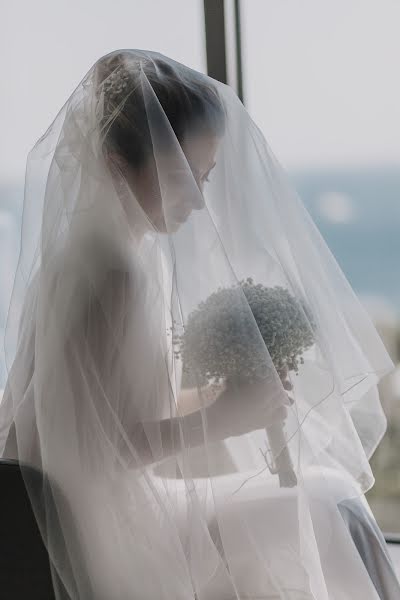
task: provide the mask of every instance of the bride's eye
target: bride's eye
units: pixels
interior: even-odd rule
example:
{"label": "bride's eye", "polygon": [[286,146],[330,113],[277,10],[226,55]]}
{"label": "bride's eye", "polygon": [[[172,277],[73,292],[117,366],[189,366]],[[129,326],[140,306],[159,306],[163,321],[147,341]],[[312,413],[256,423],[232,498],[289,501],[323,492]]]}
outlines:
{"label": "bride's eye", "polygon": [[203,176],[202,181],[205,182],[209,182],[210,180],[210,175],[213,167],[207,171]]}
{"label": "bride's eye", "polygon": [[203,183],[211,181],[210,180],[210,176],[211,172],[214,168],[216,164],[215,161],[212,165],[204,175],[203,174],[202,181]]}

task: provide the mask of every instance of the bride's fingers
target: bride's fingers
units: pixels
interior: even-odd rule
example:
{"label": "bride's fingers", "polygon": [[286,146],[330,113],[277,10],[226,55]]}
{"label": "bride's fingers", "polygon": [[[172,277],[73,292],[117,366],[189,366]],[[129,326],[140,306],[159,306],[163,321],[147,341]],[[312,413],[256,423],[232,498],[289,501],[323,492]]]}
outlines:
{"label": "bride's fingers", "polygon": [[293,398],[287,394],[286,397],[285,404],[288,406],[292,406],[294,403],[294,398]]}
{"label": "bride's fingers", "polygon": [[287,391],[291,391],[293,389],[293,385],[292,384],[289,380],[286,379],[282,381],[283,388]]}

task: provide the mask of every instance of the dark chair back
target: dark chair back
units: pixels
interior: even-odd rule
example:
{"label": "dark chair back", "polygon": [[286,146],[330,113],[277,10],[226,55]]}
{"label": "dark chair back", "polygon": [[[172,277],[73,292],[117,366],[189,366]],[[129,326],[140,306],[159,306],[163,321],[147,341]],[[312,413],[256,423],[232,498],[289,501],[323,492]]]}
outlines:
{"label": "dark chair back", "polygon": [[[18,461],[0,459],[0,597],[9,600],[56,600],[52,582],[48,553],[41,537],[26,489]],[[28,477],[33,490],[40,495],[43,484],[43,478],[40,472],[32,468],[24,467],[24,478]]]}

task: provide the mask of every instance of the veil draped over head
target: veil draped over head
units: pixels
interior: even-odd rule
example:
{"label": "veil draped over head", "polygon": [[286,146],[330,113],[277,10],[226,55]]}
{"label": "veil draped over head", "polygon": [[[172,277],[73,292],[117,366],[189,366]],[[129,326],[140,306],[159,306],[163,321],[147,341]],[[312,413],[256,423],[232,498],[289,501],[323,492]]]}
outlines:
{"label": "veil draped over head", "polygon": [[[392,365],[374,328],[254,122],[230,88],[157,53],[126,49],[103,56],[87,73],[28,156],[21,251],[9,314],[6,343],[9,376],[0,410],[0,452],[44,473],[40,494],[25,474],[25,481],[39,527],[49,552],[57,598],[88,600],[201,600],[243,598],[316,599],[377,598],[376,592],[348,536],[337,505],[366,492],[374,482],[368,461],[386,428],[375,385]],[[265,318],[275,332],[267,344],[248,291],[282,299]],[[297,333],[287,323],[296,313],[304,345],[300,361],[283,360],[284,347],[294,345]],[[250,364],[254,378],[224,376]],[[210,308],[223,294],[229,299],[215,314]],[[197,338],[186,334],[201,317]],[[346,593],[339,591],[347,577]]]}

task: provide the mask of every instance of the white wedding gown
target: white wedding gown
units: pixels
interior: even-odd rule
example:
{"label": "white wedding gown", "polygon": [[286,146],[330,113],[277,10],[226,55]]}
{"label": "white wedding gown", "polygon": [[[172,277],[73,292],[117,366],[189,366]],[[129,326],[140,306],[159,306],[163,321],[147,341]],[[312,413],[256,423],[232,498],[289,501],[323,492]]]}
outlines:
{"label": "white wedding gown", "polygon": [[[242,438],[230,438],[213,444],[214,469],[210,472],[210,466],[205,464],[202,453],[196,447],[192,451],[191,464],[194,481],[207,506],[209,530],[218,548],[223,554],[223,549],[218,541],[218,525],[214,515],[213,488],[209,475],[219,478],[218,490],[226,489],[225,517],[227,522],[226,529],[230,529],[236,537],[231,544],[237,551],[233,560],[235,573],[240,573],[238,587],[239,597],[255,599],[280,598],[274,591],[276,583],[265,577],[264,560],[272,572],[279,574],[283,581],[289,564],[291,572],[298,570],[298,588],[292,590],[294,600],[312,599],[307,584],[302,588],[305,567],[300,563],[295,567],[296,558],[302,555],[298,545],[300,524],[295,519],[297,512],[293,505],[302,501],[297,491],[276,487],[261,473],[257,478],[249,470],[249,480],[243,485],[245,469],[252,466],[252,445]],[[316,539],[329,600],[369,599],[394,600],[400,598],[400,586],[383,536],[364,496],[359,494],[351,479],[334,469],[311,468],[304,474],[304,490],[310,507],[311,523]],[[177,472],[178,457],[161,462],[150,469],[156,485],[163,486],[165,476],[170,486],[176,485],[176,493],[180,500],[182,514],[186,514],[184,482],[178,479],[172,485],[170,476]],[[236,523],[242,519],[251,531],[256,546],[264,550],[258,561],[249,561],[245,552],[241,553],[241,532]],[[216,571],[210,578],[210,600],[233,600],[230,590],[224,592],[224,576]],[[171,369],[181,367],[179,361],[171,364]],[[165,298],[171,298],[171,289],[167,287]],[[377,396],[378,390],[374,388],[368,393]],[[279,515],[273,528],[274,514]],[[173,381],[180,381],[180,371]],[[163,269],[167,269],[162,256]],[[164,282],[170,281],[165,275]]]}
{"label": "white wedding gown", "polygon": [[[262,599],[319,600],[311,591],[299,541],[305,537],[301,533],[309,527],[315,537],[323,579],[320,583],[330,600],[394,600],[399,598],[400,590],[384,541],[364,497],[359,495],[351,479],[332,469],[311,468],[303,474],[302,490],[280,488],[268,475],[268,469],[254,477],[254,446],[243,436],[213,443],[209,449],[213,459],[213,468],[205,464],[203,450],[195,447],[189,452],[194,487],[214,545],[214,553],[209,551],[196,556],[197,571],[201,574],[202,600],[233,600],[232,587],[226,575],[226,569],[234,570],[236,590],[240,598]],[[175,540],[164,540],[162,545],[156,530],[145,530],[158,506],[150,504],[145,508],[145,496],[139,511],[136,497],[144,492],[129,472],[115,472],[113,486],[103,486],[101,478],[92,478],[90,489],[84,471],[79,484],[76,469],[70,482],[64,478],[58,484],[72,507],[79,502],[80,509],[76,517],[75,530],[85,533],[80,539],[82,556],[90,577],[92,555],[94,546],[97,554],[93,566],[98,600],[115,598],[115,581],[118,581],[118,600],[128,598],[132,585],[132,570],[142,577],[142,593],[144,598],[151,598],[151,578],[143,585],[143,575],[148,568],[149,557],[145,548],[151,549],[152,539],[164,563],[165,590],[168,590],[168,571],[178,573],[182,569],[178,552],[174,560],[168,550]],[[190,509],[187,482],[176,476],[181,472],[182,458],[179,454],[146,467],[143,477],[163,496],[173,499],[170,507],[183,539]],[[129,553],[125,545],[119,552],[118,533],[124,527],[132,528],[136,542]],[[4,457],[18,459],[15,431],[11,430]],[[179,382],[181,377],[180,362],[172,360],[173,351],[170,340],[165,339],[169,346],[170,372],[178,369],[170,381]],[[311,520],[307,524],[298,519],[303,501],[309,506]],[[224,530],[224,543],[234,550],[226,561],[219,531],[222,521]],[[252,539],[257,552],[250,557],[240,537]],[[88,488],[84,505],[78,489]],[[126,520],[118,524],[110,520],[110,514]],[[5,402],[0,411],[4,420],[8,409]],[[291,584],[281,590],[281,582],[289,579]],[[29,405],[25,402],[25,419],[29,418]],[[171,298],[171,289],[166,287],[165,298]],[[167,329],[171,324],[166,310]],[[173,393],[179,396],[179,384]],[[162,256],[163,270],[168,269]],[[76,501],[73,490],[78,490]],[[260,447],[263,438],[260,431]]]}
{"label": "white wedding gown", "polygon": [[[342,475],[334,471],[321,474],[311,471],[304,476],[306,494],[309,502],[313,530],[315,534],[329,600],[367,599],[394,600],[399,598],[400,588],[386,545],[364,496],[357,497],[355,489],[353,500],[340,501],[341,497],[351,494],[352,483],[343,479]],[[277,488],[269,491],[267,498],[263,477],[250,479],[246,485],[231,497],[232,490],[235,486],[235,473],[221,475],[221,488],[226,483],[228,494],[225,517],[238,538],[232,545],[237,548],[235,572],[240,574],[239,592],[244,596],[254,599],[280,598],[275,591],[275,583],[265,577],[264,560],[273,572],[284,578],[289,565],[292,576],[295,568],[296,557],[301,556],[301,550],[298,546],[298,532],[300,525],[294,518],[293,505],[299,502],[298,495],[291,490]],[[255,542],[264,551],[257,562],[249,561],[245,552],[241,553],[240,530],[237,526],[238,518],[245,519],[246,527],[250,528]],[[314,598],[304,583],[304,569],[300,561],[297,565],[298,575],[298,588],[292,589],[293,599]],[[210,581],[210,599],[232,600],[231,592],[224,593],[223,576],[221,586],[216,572]],[[209,529],[218,546],[218,528],[213,515],[212,490],[208,484],[209,518]],[[182,499],[182,511],[185,512],[184,501],[185,495],[184,484],[177,480],[177,493]],[[271,525],[275,520],[270,516],[274,514],[278,515],[275,529]],[[236,478],[238,489],[243,480],[241,476]],[[157,475],[161,476],[162,468],[155,468]]]}
{"label": "white wedding gown", "polygon": [[[315,535],[319,557],[329,600],[394,600],[399,598],[400,590],[384,541],[364,497],[359,495],[351,479],[332,469],[311,468],[304,473],[303,490],[280,488],[262,472],[254,478],[252,447],[244,436],[213,443],[210,452],[214,458],[213,470],[206,465],[200,448],[192,448],[190,458],[194,485],[207,522],[211,537],[220,556],[204,555],[196,558],[203,576],[202,587],[204,600],[233,600],[232,589],[226,578],[226,561],[220,538],[218,520],[223,520],[225,533],[231,531],[230,547],[236,551],[230,555],[228,568],[233,569],[239,598],[276,599],[284,597],[275,593],[280,581],[285,581],[290,570],[290,586],[286,589],[287,598],[320,600],[311,594],[306,570],[300,559],[302,554],[300,529],[310,527]],[[93,479],[90,494],[86,495],[86,508],[81,502],[76,528],[86,533],[82,545],[82,551],[89,569],[93,546],[97,548],[95,567],[98,598],[109,599],[115,592],[115,578],[119,581],[119,599],[125,599],[131,588],[131,577],[124,582],[124,576],[134,568],[139,576],[147,567],[146,552],[135,547],[130,554],[118,552],[118,540],[115,536],[122,526],[135,528],[135,540],[150,536],[150,531],[140,530],[140,520],[146,524],[146,511],[150,520],[153,508],[150,504],[139,520],[137,506],[130,508],[130,499],[142,492],[129,474],[116,471],[111,496],[109,486],[103,487],[100,479]],[[178,478],[182,458],[178,455],[147,466],[145,476],[156,489],[174,499],[174,517],[184,530],[189,508],[187,482]],[[87,484],[86,475],[79,486],[75,470],[73,482],[59,482],[68,501],[74,506],[73,491]],[[261,552],[250,558],[241,543],[241,534],[253,539],[254,544]],[[302,500],[309,504],[311,523],[303,523],[297,520]],[[108,508],[111,503],[113,515],[122,515],[131,521],[117,526],[113,523],[108,526]],[[8,438],[6,458],[18,458],[16,442]],[[217,521],[214,493],[216,489],[219,496]],[[164,552],[165,574],[168,570],[168,552]],[[170,361],[170,369],[179,368],[179,362]],[[181,568],[177,562],[169,567],[175,572]],[[7,406],[3,403],[0,413],[6,414]],[[171,380],[180,381],[180,372]],[[249,469],[249,480],[245,476],[247,464]],[[166,289],[166,298],[170,297],[170,290]],[[98,570],[100,559],[104,567]],[[246,531],[241,531],[240,521]],[[94,527],[87,528],[90,521]],[[268,573],[274,573],[273,580]]]}
{"label": "white wedding gown", "polygon": [[[393,600],[400,592],[384,543],[363,495],[373,482],[368,460],[384,432],[385,420],[377,395],[376,382],[393,367],[383,344],[247,111],[229,88],[166,57],[146,51],[128,50],[105,57],[92,67],[28,157],[21,253],[9,315],[7,353],[13,360],[0,410],[0,454],[42,470],[46,483],[40,493],[25,480],[40,531],[54,567],[73,600]],[[172,323],[181,332],[200,303],[221,288],[230,288],[249,276],[265,288],[280,287],[293,297],[313,342],[292,382],[293,403],[289,408],[287,392],[243,292],[234,295],[232,333],[255,343],[239,349],[239,361],[256,360],[266,375],[261,401],[241,389],[223,397],[219,417],[205,406],[193,418],[179,413],[180,368],[167,333]],[[265,463],[266,427],[282,431],[282,420],[270,423],[275,407],[287,409],[282,449],[291,454],[298,485],[284,489]],[[107,136],[114,132],[135,160],[148,160],[151,186],[144,195],[106,161],[104,151],[115,149]],[[203,196],[199,186],[199,148],[205,131],[217,144],[214,170]],[[272,320],[289,343],[295,338],[285,327],[285,307]],[[165,228],[153,227],[148,212],[160,206]],[[190,200],[192,213],[179,224]],[[183,117],[184,134],[173,119]]]}

